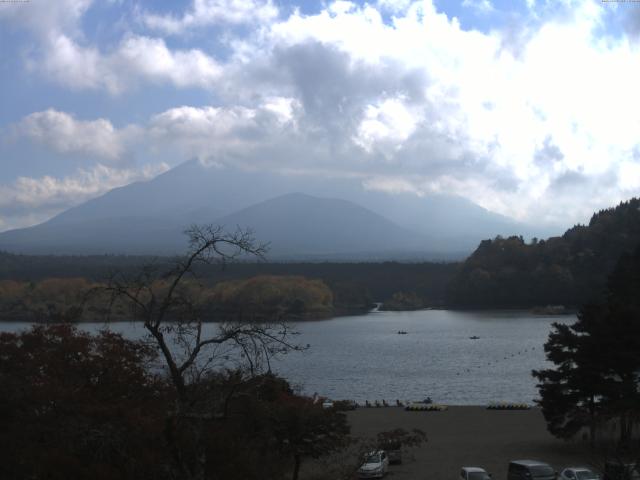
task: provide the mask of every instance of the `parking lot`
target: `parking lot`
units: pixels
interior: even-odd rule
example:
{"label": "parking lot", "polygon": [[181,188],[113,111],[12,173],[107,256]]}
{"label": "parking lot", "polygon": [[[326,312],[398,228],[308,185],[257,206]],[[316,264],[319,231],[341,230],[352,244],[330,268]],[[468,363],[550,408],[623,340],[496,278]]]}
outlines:
{"label": "parking lot", "polygon": [[597,465],[602,459],[592,457],[584,443],[558,440],[547,432],[544,419],[539,409],[514,411],[488,410],[483,407],[464,407],[451,407],[442,412],[410,412],[398,407],[378,408],[360,408],[347,414],[354,434],[361,436],[374,436],[377,432],[401,428],[408,430],[415,428],[421,429],[427,434],[428,442],[413,451],[414,460],[407,458],[401,465],[391,466],[387,478],[395,480],[450,480],[457,479],[461,466],[480,466],[492,473],[495,480],[506,480],[508,461],[515,459],[533,459],[547,462],[559,471],[565,467],[574,465]]}

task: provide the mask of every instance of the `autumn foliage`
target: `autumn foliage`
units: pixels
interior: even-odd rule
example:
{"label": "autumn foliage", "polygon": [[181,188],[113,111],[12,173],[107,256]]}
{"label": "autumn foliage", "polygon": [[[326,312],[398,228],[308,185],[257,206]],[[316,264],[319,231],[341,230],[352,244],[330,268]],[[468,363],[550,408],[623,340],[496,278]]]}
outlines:
{"label": "autumn foliage", "polygon": [[208,297],[208,302],[211,306],[225,315],[231,315],[243,320],[250,320],[263,318],[303,318],[328,316],[332,313],[333,303],[333,296],[331,291],[322,281],[296,276],[271,276],[264,275],[241,280],[222,282],[215,285]]}
{"label": "autumn foliage", "polygon": [[94,337],[69,325],[37,326],[19,335],[7,333],[0,334],[0,381],[3,393],[0,397],[0,450],[3,459],[0,463],[0,478],[34,478],[63,479],[158,478],[160,452],[155,448],[163,426],[156,421],[162,416],[163,384],[144,367],[155,356],[155,352],[142,344],[125,340],[119,335],[105,331]]}
{"label": "autumn foliage", "polygon": [[[67,324],[36,326],[24,333],[0,333],[0,479],[72,479],[76,480],[161,479],[175,478],[176,455],[189,455],[191,438],[187,428],[170,415],[176,404],[175,390],[158,366],[156,352],[146,343],[128,340],[107,330],[93,336]],[[206,452],[206,478],[243,479],[272,479],[291,478],[304,459],[317,457],[340,447],[346,439],[349,430],[343,413],[323,409],[320,404],[294,393],[286,381],[271,374],[252,376],[240,371],[221,371],[189,384],[189,399],[201,414]]]}
{"label": "autumn foliage", "polygon": [[[181,293],[209,314],[209,321],[238,320],[251,321],[263,319],[294,319],[323,318],[333,314],[333,293],[322,281],[298,276],[276,276],[266,275],[253,277],[248,279],[218,282],[212,286],[187,279],[180,284]],[[106,309],[108,301],[99,293],[102,283],[89,281],[83,278],[48,278],[37,282],[0,280],[0,317],[4,320],[16,320],[47,323],[114,320],[131,320],[131,312],[121,303],[117,303]],[[171,277],[154,281],[153,288],[158,292],[168,289],[171,283]]]}

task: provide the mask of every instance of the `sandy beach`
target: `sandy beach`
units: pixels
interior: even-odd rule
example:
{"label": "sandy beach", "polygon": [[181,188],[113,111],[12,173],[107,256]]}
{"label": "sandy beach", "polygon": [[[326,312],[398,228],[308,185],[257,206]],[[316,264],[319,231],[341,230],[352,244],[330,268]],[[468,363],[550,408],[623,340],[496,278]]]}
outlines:
{"label": "sandy beach", "polygon": [[347,414],[354,434],[360,436],[374,436],[377,432],[400,428],[408,429],[419,428],[427,434],[428,442],[413,451],[414,459],[407,459],[402,465],[392,466],[386,478],[392,479],[431,480],[457,479],[461,466],[480,466],[492,473],[495,480],[506,480],[508,461],[515,459],[533,459],[547,462],[559,471],[566,466],[589,465],[598,462],[589,453],[584,443],[576,441],[568,442],[557,439],[547,432],[544,419],[539,409],[509,411],[497,410],[488,410],[484,407],[460,406],[439,412],[411,412],[398,407],[378,408],[360,408]]}

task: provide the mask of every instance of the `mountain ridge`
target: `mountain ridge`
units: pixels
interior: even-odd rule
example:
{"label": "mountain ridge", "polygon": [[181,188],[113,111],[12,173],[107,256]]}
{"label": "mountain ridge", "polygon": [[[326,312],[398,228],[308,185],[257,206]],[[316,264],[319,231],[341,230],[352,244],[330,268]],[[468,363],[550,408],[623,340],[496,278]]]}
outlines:
{"label": "mountain ridge", "polygon": [[[155,254],[168,255],[182,251],[186,245],[181,231],[193,223],[215,223],[229,221],[241,211],[269,200],[295,192],[323,199],[339,199],[350,202],[378,215],[377,222],[383,222],[380,217],[393,224],[396,236],[395,247],[370,253],[388,253],[380,258],[413,257],[424,259],[433,254],[439,259],[448,255],[458,259],[471,252],[482,238],[492,238],[497,234],[525,233],[526,226],[486,210],[462,198],[443,195],[424,197],[408,194],[392,194],[364,189],[357,180],[291,176],[227,168],[207,167],[192,159],[148,181],[134,183],[114,189],[98,197],[71,208],[36,226],[0,233],[0,249],[21,253],[56,254],[102,253],[117,254]],[[350,247],[343,251],[339,248],[322,249],[321,255],[343,256],[358,253]],[[278,232],[263,225],[262,230],[277,238],[295,235],[293,230]],[[295,247],[295,256],[315,255],[319,250]],[[247,220],[243,227],[255,227]],[[335,215],[345,214],[337,209]],[[278,255],[287,256],[282,249]]]}

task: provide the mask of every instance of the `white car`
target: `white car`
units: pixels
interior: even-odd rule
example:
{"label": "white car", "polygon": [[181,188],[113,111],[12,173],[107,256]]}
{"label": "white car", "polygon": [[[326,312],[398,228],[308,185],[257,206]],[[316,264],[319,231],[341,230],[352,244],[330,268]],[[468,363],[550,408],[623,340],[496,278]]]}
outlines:
{"label": "white car", "polygon": [[387,453],[383,450],[376,451],[365,454],[365,458],[363,463],[358,470],[358,475],[360,479],[371,478],[382,478],[387,473],[389,462]]}
{"label": "white car", "polygon": [[460,474],[460,480],[491,480],[491,474],[487,473],[483,468],[477,467],[462,467]]}
{"label": "white car", "polygon": [[560,475],[558,476],[559,480],[600,480],[600,475],[599,475],[584,467],[569,467],[560,472]]}
{"label": "white car", "polygon": [[559,480],[600,480],[600,476],[592,471],[586,468],[582,467],[569,467],[561,471],[559,476]]}

